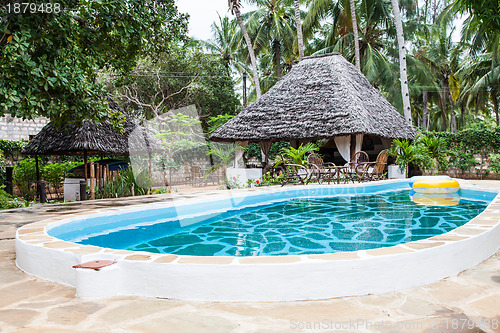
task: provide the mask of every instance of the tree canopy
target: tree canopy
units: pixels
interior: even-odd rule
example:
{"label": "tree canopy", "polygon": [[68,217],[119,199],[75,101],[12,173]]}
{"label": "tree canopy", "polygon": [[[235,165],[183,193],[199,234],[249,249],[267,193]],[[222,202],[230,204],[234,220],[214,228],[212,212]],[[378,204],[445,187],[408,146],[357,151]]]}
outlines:
{"label": "tree canopy", "polygon": [[208,119],[221,114],[236,114],[242,108],[234,89],[235,84],[232,78],[224,60],[219,55],[205,54],[195,42],[185,46],[172,48],[171,52],[159,54],[153,58],[147,57],[141,59],[136,67],[131,73],[130,83],[120,86],[113,86],[114,79],[109,79],[107,89],[121,101],[126,109],[135,111],[138,116],[148,119],[158,116],[169,111],[190,105],[195,105],[204,130],[209,128]]}
{"label": "tree canopy", "polygon": [[[140,55],[166,52],[172,44],[185,40],[187,29],[187,15],[178,13],[174,0],[117,0],[113,1],[91,0],[58,0],[61,10],[48,12],[31,12],[31,8],[18,7],[20,11],[14,12],[11,0],[0,0],[0,116],[7,114],[28,119],[38,116],[45,116],[56,122],[79,119],[102,119],[108,116],[101,84],[96,81],[99,71],[112,69],[120,75],[130,72],[134,67]],[[31,1],[38,4],[56,1]]]}

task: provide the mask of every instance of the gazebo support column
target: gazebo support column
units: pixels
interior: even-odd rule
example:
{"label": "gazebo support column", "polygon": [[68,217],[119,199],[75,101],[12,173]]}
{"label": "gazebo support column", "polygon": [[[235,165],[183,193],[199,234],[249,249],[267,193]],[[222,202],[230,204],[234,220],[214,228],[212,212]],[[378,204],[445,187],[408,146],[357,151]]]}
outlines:
{"label": "gazebo support column", "polygon": [[350,143],[350,160],[352,161],[354,156],[356,152],[356,135],[352,134],[351,136]]}
{"label": "gazebo support column", "polygon": [[87,168],[88,158],[87,151],[84,151],[84,171],[85,181],[86,187],[88,184],[88,172],[87,174],[88,170]]}

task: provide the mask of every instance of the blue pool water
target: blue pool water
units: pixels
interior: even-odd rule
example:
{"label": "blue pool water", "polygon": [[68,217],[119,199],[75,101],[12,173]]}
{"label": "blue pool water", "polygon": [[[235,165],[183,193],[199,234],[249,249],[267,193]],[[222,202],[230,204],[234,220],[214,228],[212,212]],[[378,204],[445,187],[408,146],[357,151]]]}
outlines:
{"label": "blue pool water", "polygon": [[[158,253],[205,256],[250,256],[304,254],[316,254],[370,249],[395,245],[426,238],[448,232],[466,223],[485,209],[496,193],[472,191],[463,191],[459,203],[453,206],[429,206],[416,204],[411,199],[408,187],[394,185],[392,190],[381,193],[373,190],[355,194],[347,193],[325,196],[321,192],[301,198],[293,198],[293,193],[284,201],[248,207],[239,207],[209,214],[180,218],[163,210],[140,212],[96,218],[73,222],[53,228],[49,232],[52,236],[79,243],[119,249],[137,250]],[[250,197],[246,203],[254,203]]]}

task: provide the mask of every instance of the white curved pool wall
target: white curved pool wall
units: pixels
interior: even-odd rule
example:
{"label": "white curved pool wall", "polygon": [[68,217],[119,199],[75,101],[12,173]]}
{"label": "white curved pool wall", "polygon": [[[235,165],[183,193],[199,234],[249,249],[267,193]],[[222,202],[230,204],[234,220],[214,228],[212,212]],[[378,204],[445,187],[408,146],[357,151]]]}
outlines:
{"label": "white curved pool wall", "polygon": [[[28,225],[18,230],[16,238],[17,266],[27,273],[76,288],[77,296],[88,299],[122,295],[130,295],[197,300],[226,301],[278,301],[323,299],[337,297],[380,293],[422,285],[456,274],[486,259],[495,253],[500,246],[500,197],[496,196],[484,212],[466,224],[447,233],[427,239],[385,248],[328,254],[253,257],[198,257],[109,249],[63,241],[48,235],[47,230],[62,223],[83,218],[90,213],[74,215],[70,218],[57,218]],[[246,201],[249,195],[268,195],[272,192],[288,192],[289,188],[258,189],[253,191],[240,191],[231,195],[234,202]],[[90,261],[104,259],[116,260],[115,264],[96,271],[89,269],[75,269],[71,266]],[[401,186],[401,182],[387,181],[372,185],[360,185],[342,186],[369,192],[377,186],[392,188]],[[124,209],[101,210],[95,214],[106,215],[161,206],[155,204]],[[202,202],[207,202],[207,196],[202,194],[199,198],[184,199],[187,205],[198,205]],[[292,191],[304,190],[311,191],[313,187],[296,187]],[[210,201],[221,200],[220,193],[215,193]],[[336,188],[323,186],[315,189]]]}

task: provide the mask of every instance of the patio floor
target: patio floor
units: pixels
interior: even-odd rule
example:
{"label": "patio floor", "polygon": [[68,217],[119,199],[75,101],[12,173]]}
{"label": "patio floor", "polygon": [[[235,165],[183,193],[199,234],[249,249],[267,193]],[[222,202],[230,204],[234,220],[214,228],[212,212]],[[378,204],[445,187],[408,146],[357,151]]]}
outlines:
{"label": "patio floor", "polygon": [[[455,276],[424,286],[384,294],[311,301],[265,303],[251,302],[239,303],[201,302],[135,297],[118,297],[89,301],[76,298],[74,289],[27,275],[15,267],[14,237],[16,229],[23,225],[51,217],[92,210],[96,208],[113,207],[165,200],[165,195],[103,200],[91,202],[40,206],[9,212],[0,212],[0,332],[80,332],[190,332],[285,332],[289,331],[328,332],[500,332],[500,251],[482,263]],[[468,181],[484,188],[500,188],[500,181]],[[182,188],[181,193],[192,195],[203,192],[200,188]]]}

